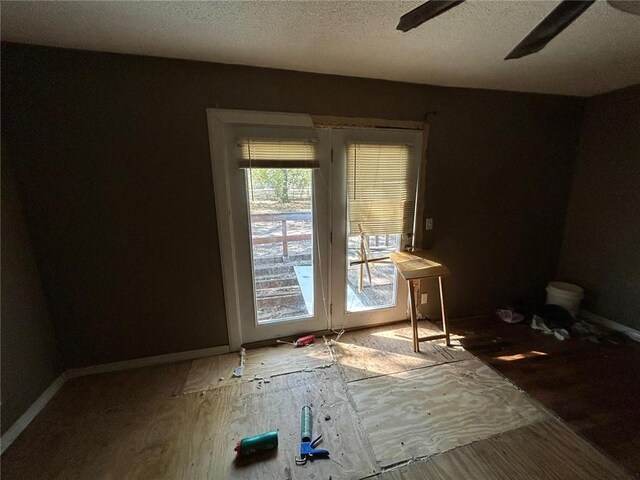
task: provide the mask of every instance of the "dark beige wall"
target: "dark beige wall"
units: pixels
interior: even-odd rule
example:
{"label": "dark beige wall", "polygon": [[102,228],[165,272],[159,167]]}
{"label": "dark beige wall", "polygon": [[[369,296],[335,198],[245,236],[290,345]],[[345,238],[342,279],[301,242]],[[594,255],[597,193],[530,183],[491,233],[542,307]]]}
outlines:
{"label": "dark beige wall", "polygon": [[640,84],[614,92],[590,98],[587,103],[584,123],[568,212],[559,271],[560,278],[576,283],[584,287],[586,296],[583,305],[589,311],[637,329],[640,328],[640,208]]}
{"label": "dark beige wall", "polygon": [[19,200],[10,171],[6,166],[4,150],[2,154],[1,195],[2,214],[1,219],[1,297],[1,400],[2,406],[0,431],[3,435],[58,376],[62,370],[53,330],[42,291],[41,283],[26,227],[22,206]]}
{"label": "dark beige wall", "polygon": [[517,296],[539,297],[556,268],[584,100],[579,98],[435,87],[365,79],[196,62],[4,44],[2,55],[3,78],[3,133],[14,160],[19,186],[24,196],[35,245],[67,366],[74,366],[218,345],[227,343],[224,304],[205,111],[209,107],[422,120],[427,111],[438,110],[432,121],[429,160],[427,214],[435,218],[435,234],[428,240],[455,272],[448,282],[450,315],[456,317],[485,313]]}

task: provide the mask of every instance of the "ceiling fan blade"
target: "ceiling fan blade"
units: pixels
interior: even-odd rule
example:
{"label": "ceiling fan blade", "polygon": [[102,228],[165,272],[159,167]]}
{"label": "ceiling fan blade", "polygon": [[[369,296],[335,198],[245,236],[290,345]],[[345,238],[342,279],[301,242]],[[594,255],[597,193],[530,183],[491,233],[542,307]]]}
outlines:
{"label": "ceiling fan blade", "polygon": [[401,18],[396,29],[406,32],[441,14],[454,7],[464,2],[466,0],[456,0],[452,1],[446,0],[428,0],[428,1],[405,14]]}
{"label": "ceiling fan blade", "polygon": [[607,0],[609,5],[621,11],[636,15],[640,15],[640,3],[636,0]]}
{"label": "ceiling fan blade", "polygon": [[564,0],[517,45],[506,57],[505,60],[521,58],[541,50],[554,38],[566,28],[594,3],[596,0]]}

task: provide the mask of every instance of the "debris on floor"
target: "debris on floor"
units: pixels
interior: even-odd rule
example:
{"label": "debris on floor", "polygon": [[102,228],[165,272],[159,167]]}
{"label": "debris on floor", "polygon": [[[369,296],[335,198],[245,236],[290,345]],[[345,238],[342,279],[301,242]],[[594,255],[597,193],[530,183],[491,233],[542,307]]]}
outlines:
{"label": "debris on floor", "polygon": [[549,328],[554,329],[562,329],[569,330],[575,322],[573,315],[567,309],[562,306],[553,304],[545,304],[536,311],[537,316],[543,319]]}
{"label": "debris on floor", "polygon": [[325,347],[330,354],[332,363],[337,363],[337,360],[334,352],[334,348],[333,348],[337,341],[344,332],[344,330],[340,333],[339,333],[335,341],[332,339],[333,340],[328,340],[325,335],[323,335],[323,339],[325,344]]}
{"label": "debris on floor", "polygon": [[499,318],[508,323],[518,323],[524,320],[524,315],[515,311],[512,307],[508,307],[501,309],[497,309],[496,312]]}
{"label": "debris on floor", "polygon": [[575,320],[569,311],[561,306],[553,304],[544,304],[533,316],[531,323],[531,328],[541,331],[545,334],[552,335],[557,339],[561,341],[570,338],[569,330],[575,322]]}
{"label": "debris on floor", "polygon": [[240,358],[240,362],[239,366],[234,369],[233,374],[234,377],[241,377],[244,371],[245,364],[245,360],[246,352],[244,347],[241,347],[239,353]]}
{"label": "debris on floor", "polygon": [[620,332],[608,329],[594,324],[585,319],[581,318],[572,326],[571,332],[578,338],[595,343],[603,343],[607,342],[616,345],[627,342],[629,337]]}
{"label": "debris on floor", "polygon": [[561,341],[570,338],[569,332],[565,329],[561,328],[556,328],[552,329],[547,326],[544,319],[538,316],[539,315],[534,315],[531,324],[531,328],[541,331],[545,334],[554,335],[556,339],[561,340]]}
{"label": "debris on floor", "polygon": [[276,340],[276,343],[287,344],[293,345],[295,348],[313,344],[315,341],[315,335],[311,334],[299,338],[293,342],[289,342],[281,340],[280,339]]}

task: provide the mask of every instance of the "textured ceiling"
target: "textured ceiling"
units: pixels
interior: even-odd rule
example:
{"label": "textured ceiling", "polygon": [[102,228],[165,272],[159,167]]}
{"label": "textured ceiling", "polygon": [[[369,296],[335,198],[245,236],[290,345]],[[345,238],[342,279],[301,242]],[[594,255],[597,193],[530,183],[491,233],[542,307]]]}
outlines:
{"label": "textured ceiling", "polygon": [[2,2],[2,40],[83,49],[199,60],[376,78],[439,85],[578,95],[593,95],[640,82],[640,18],[617,10],[600,0],[539,53],[517,60],[503,61],[504,56],[559,2],[539,1],[469,1],[407,33],[395,30],[400,16],[422,2],[316,1],[281,2]]}

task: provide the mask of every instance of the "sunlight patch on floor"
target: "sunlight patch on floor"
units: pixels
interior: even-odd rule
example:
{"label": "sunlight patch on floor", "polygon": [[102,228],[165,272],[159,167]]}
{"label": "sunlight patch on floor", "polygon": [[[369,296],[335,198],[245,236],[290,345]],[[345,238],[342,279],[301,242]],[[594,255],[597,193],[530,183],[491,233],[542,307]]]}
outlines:
{"label": "sunlight patch on floor", "polygon": [[405,354],[366,347],[361,345],[357,345],[338,343],[336,345],[336,353],[339,364],[344,368],[364,370],[370,374],[388,374],[391,372],[404,371],[425,365],[425,362],[432,363],[426,358],[412,352]]}
{"label": "sunlight patch on floor", "polygon": [[520,353],[516,354],[493,357],[494,359],[508,362],[522,360],[528,358],[536,357],[541,356],[547,356],[547,353],[542,352],[533,350],[532,351]]}

